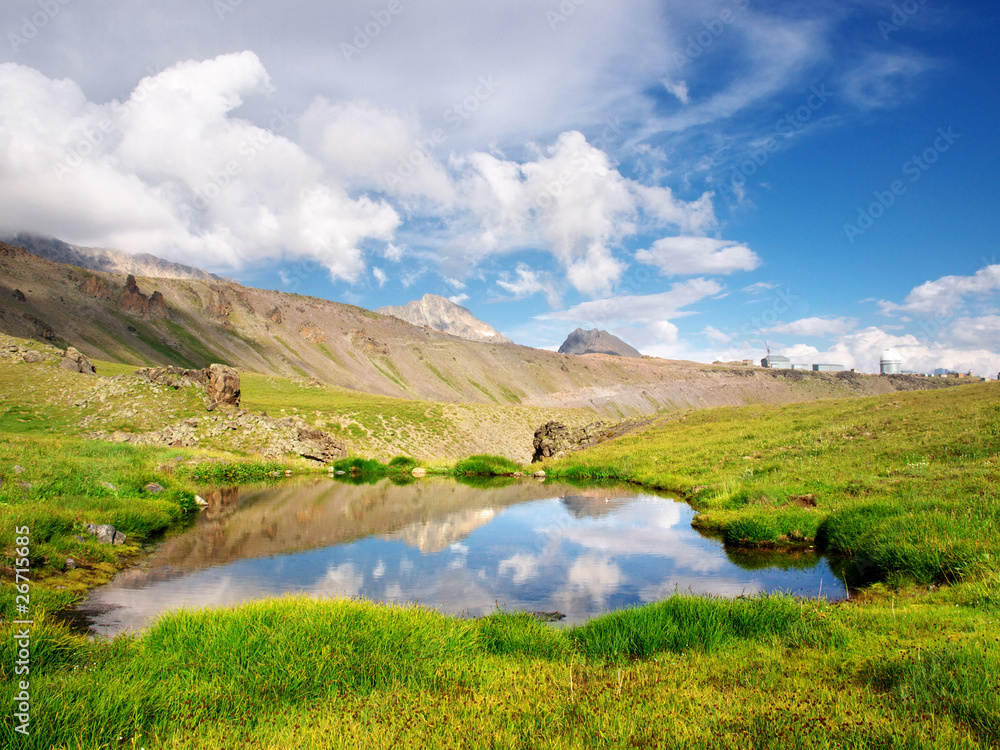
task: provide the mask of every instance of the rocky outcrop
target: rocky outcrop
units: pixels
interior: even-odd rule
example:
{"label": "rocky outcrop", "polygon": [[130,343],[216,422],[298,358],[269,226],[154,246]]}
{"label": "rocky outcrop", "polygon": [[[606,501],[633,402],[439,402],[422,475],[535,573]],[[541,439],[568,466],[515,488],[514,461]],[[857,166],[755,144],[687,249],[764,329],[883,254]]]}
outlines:
{"label": "rocky outcrop", "polygon": [[26,302],[26,297],[20,289],[14,289],[12,295],[16,301],[21,302]]}
{"label": "rocky outcrop", "polygon": [[165,301],[160,292],[156,291],[149,297],[141,292],[133,275],[129,275],[126,280],[126,285],[118,299],[118,305],[124,312],[145,317],[152,313],[163,314],[167,311]]}
{"label": "rocky outcrop", "polygon": [[226,404],[239,407],[241,395],[239,374],[234,368],[220,364],[212,364],[207,370],[206,395],[210,401],[216,404]]}
{"label": "rocky outcrop", "polygon": [[276,306],[268,314],[268,318],[272,323],[280,325],[282,322],[282,314],[280,308]]}
{"label": "rocky outcrop", "polygon": [[388,346],[382,342],[368,334],[365,329],[357,329],[351,332],[351,340],[353,345],[358,349],[370,355],[385,355],[389,353]]}
{"label": "rocky outcrop", "polygon": [[68,347],[65,351],[59,366],[72,372],[88,374],[92,374],[96,373],[96,369],[87,357],[74,347]]}
{"label": "rocky outcrop", "polygon": [[606,354],[626,357],[639,358],[643,357],[640,352],[609,332],[598,329],[585,330],[581,329],[575,329],[558,349],[558,353],[579,355],[586,354]]}
{"label": "rocky outcrop", "polygon": [[34,332],[36,337],[49,341],[55,341],[55,333],[52,327],[46,322],[28,313],[23,313],[22,317],[35,328]]}
{"label": "rocky outcrop", "polygon": [[95,276],[90,276],[80,286],[81,291],[93,297],[107,301],[110,301],[114,298],[112,292],[103,279]]}
{"label": "rocky outcrop", "polygon": [[293,452],[304,458],[323,463],[331,462],[346,455],[346,447],[343,442],[337,440],[326,433],[303,424],[297,424],[296,429],[296,438],[291,445],[291,450],[285,452]]}
{"label": "rocky outcrop", "polygon": [[467,309],[437,295],[426,294],[419,300],[412,301],[403,306],[387,306],[379,308],[375,311],[385,315],[391,315],[414,325],[425,326],[468,340],[508,344],[513,342],[501,335],[490,325],[478,319]]}
{"label": "rocky outcrop", "polygon": [[324,343],[326,340],[326,334],[318,327],[309,323],[303,323],[300,328],[299,335],[306,341],[310,343]]}
{"label": "rocky outcrop", "polygon": [[616,434],[614,425],[604,422],[595,422],[580,428],[572,429],[557,421],[551,421],[535,430],[533,444],[534,450],[532,462],[537,462],[547,458],[557,458],[567,453],[584,448],[602,441]]}
{"label": "rocky outcrop", "polygon": [[194,370],[177,367],[146,368],[137,370],[135,374],[151,382],[177,389],[194,385],[204,389],[207,403],[212,409],[221,404],[239,406],[241,397],[240,377],[238,371],[231,367],[220,364],[212,364],[208,368]]}

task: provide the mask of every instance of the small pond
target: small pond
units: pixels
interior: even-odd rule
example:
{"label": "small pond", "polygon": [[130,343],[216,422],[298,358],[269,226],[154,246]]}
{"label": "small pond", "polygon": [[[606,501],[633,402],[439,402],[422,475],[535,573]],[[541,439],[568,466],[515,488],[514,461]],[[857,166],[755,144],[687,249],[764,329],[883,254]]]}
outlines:
{"label": "small pond", "polygon": [[142,628],[163,612],[180,607],[221,606],[297,592],[320,597],[360,597],[383,602],[417,603],[449,613],[480,616],[498,607],[564,613],[564,623],[576,623],[606,611],[656,601],[678,591],[735,596],[782,590],[803,596],[844,597],[844,586],[829,569],[826,559],[810,551],[757,554],[725,550],[719,540],[704,537],[690,526],[694,511],[684,502],[622,487],[579,488],[555,482],[517,481],[490,487],[474,487],[447,479],[430,478],[399,486],[386,479],[375,484],[356,484],[324,478],[269,487],[221,489],[202,493],[210,503],[191,528],[163,542],[147,561],[92,592],[76,613],[95,632],[106,635]]}

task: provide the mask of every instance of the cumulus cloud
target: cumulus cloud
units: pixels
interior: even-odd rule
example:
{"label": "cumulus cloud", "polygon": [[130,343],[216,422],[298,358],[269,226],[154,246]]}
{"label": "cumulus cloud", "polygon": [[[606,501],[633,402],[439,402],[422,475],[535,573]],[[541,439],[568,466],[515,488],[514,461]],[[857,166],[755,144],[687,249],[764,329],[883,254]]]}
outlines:
{"label": "cumulus cloud", "polygon": [[663,238],[655,241],[650,249],[643,249],[635,252],[635,259],[641,263],[656,266],[662,275],[729,274],[738,271],[751,271],[760,265],[760,258],[745,245],[706,237],[690,237],[682,236]]}
{"label": "cumulus cloud", "polygon": [[534,270],[523,263],[519,263],[513,275],[505,272],[500,275],[497,285],[515,299],[522,299],[538,293],[545,294],[550,304],[557,307],[560,303],[560,295],[549,274]]}
{"label": "cumulus cloud", "polygon": [[857,320],[845,317],[831,318],[811,317],[801,319],[787,323],[779,323],[764,330],[763,332],[787,335],[824,337],[840,335],[857,327]]}
{"label": "cumulus cloud", "polygon": [[1,134],[0,199],[6,209],[0,221],[0,232],[54,235],[77,244],[111,246],[217,268],[237,269],[252,262],[283,257],[309,259],[322,263],[334,278],[356,280],[366,267],[361,246],[366,240],[390,241],[401,219],[390,205],[365,196],[351,197],[340,183],[325,176],[323,166],[281,133],[291,122],[278,112],[267,129],[232,115],[245,99],[268,92],[270,79],[256,55],[245,51],[201,62],[185,61],[140,81],[128,99],[100,104],[89,101],[73,81],[49,79],[37,71],[15,64],[0,64],[0,93],[6,105],[0,113]]}
{"label": "cumulus cloud", "polygon": [[901,304],[883,300],[879,302],[880,309],[886,313],[911,313],[934,316],[947,316],[954,313],[970,300],[983,300],[1000,289],[1000,263],[984,267],[971,276],[946,276],[936,280],[928,281],[913,289]]}

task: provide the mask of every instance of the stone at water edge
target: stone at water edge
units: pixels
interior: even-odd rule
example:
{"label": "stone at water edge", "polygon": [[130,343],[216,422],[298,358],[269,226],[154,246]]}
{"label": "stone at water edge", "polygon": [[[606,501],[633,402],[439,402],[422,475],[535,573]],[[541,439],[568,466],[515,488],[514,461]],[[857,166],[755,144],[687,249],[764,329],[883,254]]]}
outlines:
{"label": "stone at water edge", "polygon": [[545,471],[543,470],[538,470],[532,474],[532,478],[533,477],[537,479],[545,479],[547,475]]}
{"label": "stone at water edge", "polygon": [[199,495],[195,495],[194,501],[198,506],[202,507],[206,507],[210,504],[206,500]]}
{"label": "stone at water edge", "polygon": [[412,476],[417,477],[425,477],[427,474],[427,469],[420,467],[415,467],[411,472]]}
{"label": "stone at water edge", "polygon": [[112,544],[116,546],[123,544],[127,538],[125,534],[117,530],[114,526],[107,524],[102,524],[98,525],[92,524],[87,524],[87,533],[96,537],[98,542],[102,544]]}

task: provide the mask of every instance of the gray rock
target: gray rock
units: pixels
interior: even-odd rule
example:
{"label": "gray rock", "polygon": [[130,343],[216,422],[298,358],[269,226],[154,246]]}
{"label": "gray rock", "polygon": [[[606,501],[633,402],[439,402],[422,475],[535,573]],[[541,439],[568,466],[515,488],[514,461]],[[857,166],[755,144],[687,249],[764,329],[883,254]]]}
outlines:
{"label": "gray rock", "polygon": [[60,366],[73,372],[88,374],[92,374],[96,373],[96,369],[87,357],[74,347],[68,347],[65,351]]}
{"label": "gray rock", "polygon": [[29,350],[22,355],[23,361],[26,363],[38,363],[43,361],[44,359],[43,355],[39,352],[33,350]]}
{"label": "gray rock", "polygon": [[118,530],[113,526],[108,524],[102,524],[98,525],[92,524],[87,524],[87,533],[95,537],[99,543],[107,545],[107,544],[120,545],[126,541],[126,535]]}
{"label": "gray rock", "polygon": [[76,561],[72,558],[67,558],[65,561],[65,565],[66,569],[71,570],[75,569],[77,566]]}
{"label": "gray rock", "polygon": [[541,470],[538,470],[532,474],[532,477],[537,478],[543,479],[547,476],[545,471]]}
{"label": "gray rock", "polygon": [[13,468],[13,472],[18,475],[23,473],[27,471],[24,467],[19,465],[15,465]]}
{"label": "gray rock", "polygon": [[157,483],[150,483],[145,486],[145,490],[153,494],[159,494],[164,491],[163,487]]}

